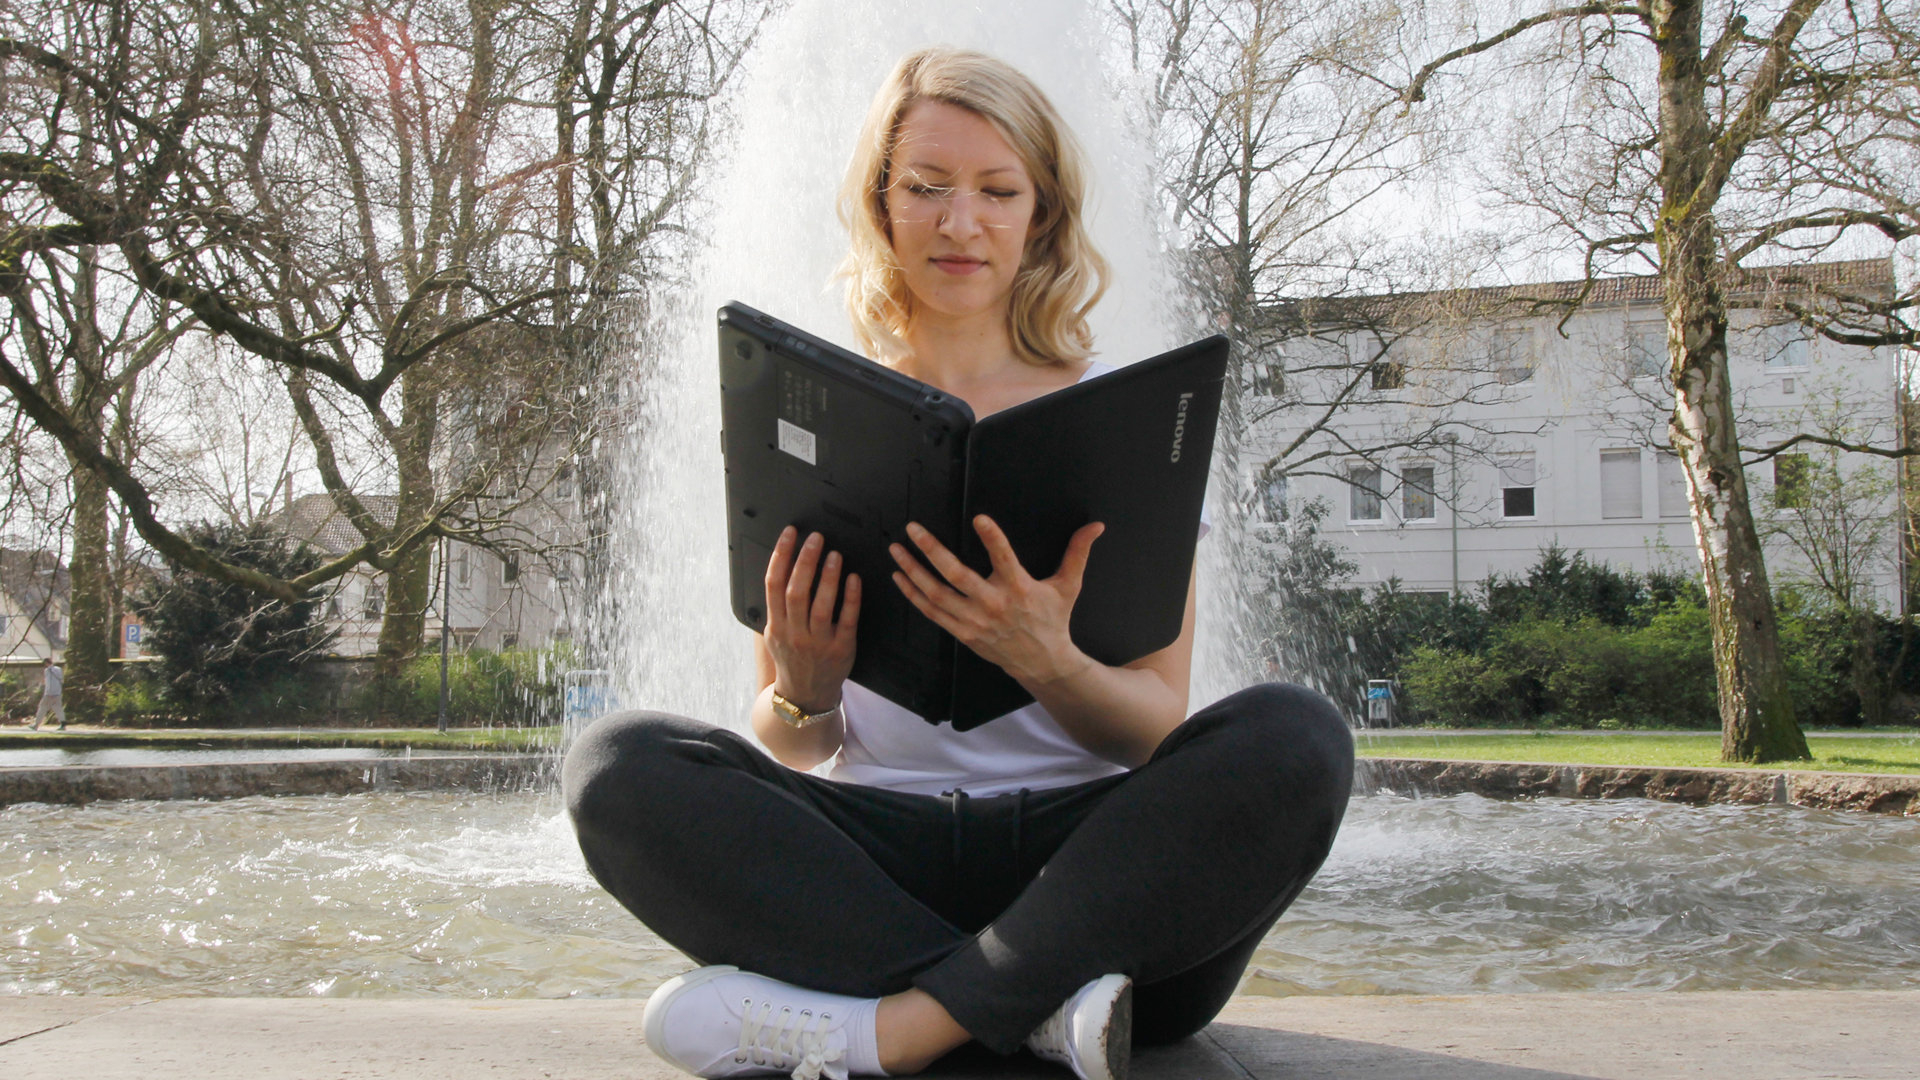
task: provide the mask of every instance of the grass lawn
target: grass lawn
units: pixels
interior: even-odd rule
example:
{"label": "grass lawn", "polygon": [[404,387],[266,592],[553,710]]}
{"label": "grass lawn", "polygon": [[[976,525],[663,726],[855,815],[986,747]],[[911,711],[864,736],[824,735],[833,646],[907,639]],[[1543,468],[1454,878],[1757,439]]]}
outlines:
{"label": "grass lawn", "polygon": [[[1448,735],[1407,732],[1385,734],[1355,733],[1361,756],[1429,758],[1605,765],[1672,767],[1727,767],[1719,758],[1720,736],[1718,732],[1639,734],[1572,732],[1530,732]],[[1895,737],[1813,736],[1808,740],[1813,757],[1811,762],[1779,762],[1753,767],[1768,769],[1804,769],[1841,772],[1920,773],[1920,733]]]}
{"label": "grass lawn", "polygon": [[545,750],[557,744],[561,733],[557,727],[517,729],[454,728],[443,734],[432,729],[332,729],[316,728],[280,730],[158,729],[154,730],[102,729],[33,732],[19,727],[0,730],[0,749],[54,748],[71,749],[239,749],[351,747],[355,748],[469,750],[480,752],[513,752]]}

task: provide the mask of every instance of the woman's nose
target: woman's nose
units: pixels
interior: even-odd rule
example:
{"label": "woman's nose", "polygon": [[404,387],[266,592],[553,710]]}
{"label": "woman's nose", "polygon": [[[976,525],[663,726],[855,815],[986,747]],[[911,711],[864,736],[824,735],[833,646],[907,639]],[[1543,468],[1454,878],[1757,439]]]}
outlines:
{"label": "woman's nose", "polygon": [[978,192],[955,191],[945,200],[940,225],[942,233],[950,237],[964,239],[976,234],[980,228],[979,208],[975,202],[982,197]]}

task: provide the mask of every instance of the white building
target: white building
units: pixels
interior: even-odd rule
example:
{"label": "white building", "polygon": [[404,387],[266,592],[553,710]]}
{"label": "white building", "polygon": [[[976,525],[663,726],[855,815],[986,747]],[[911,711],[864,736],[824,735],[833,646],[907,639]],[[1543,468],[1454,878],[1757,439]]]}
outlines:
{"label": "white building", "polygon": [[[1265,490],[1270,514],[1317,496],[1332,504],[1323,529],[1359,563],[1361,584],[1397,577],[1408,591],[1470,590],[1490,573],[1519,574],[1552,543],[1618,567],[1699,570],[1683,478],[1668,445],[1665,329],[1657,278],[1631,277],[1598,281],[1575,307],[1583,282],[1568,282],[1345,302],[1343,323],[1288,340],[1249,398],[1248,482]],[[1754,287],[1731,296],[1730,364],[1741,444],[1753,450],[1805,430],[1883,446],[1905,444],[1902,350],[1845,345],[1810,336],[1781,312],[1783,289],[1770,275],[1755,275]],[[1810,565],[1793,535],[1820,527],[1804,507],[1809,469],[1833,457],[1856,497],[1846,539],[1876,605],[1897,613],[1902,595],[1895,466],[1880,459],[1804,445],[1747,469],[1753,506],[1765,529],[1769,572],[1775,585],[1809,577]],[[1793,268],[1798,279],[1859,290],[1893,289],[1891,263],[1870,259]],[[1339,385],[1358,385],[1353,404],[1301,441],[1302,430],[1340,393]]]}
{"label": "white building", "polygon": [[[530,496],[512,512],[513,538],[539,554],[505,555],[461,542],[433,545],[431,597],[426,615],[425,640],[431,647],[440,640],[443,585],[449,591],[452,641],[456,648],[538,647],[574,637],[582,617],[584,597],[575,539],[582,530],[571,473],[565,475],[540,496]],[[375,653],[387,601],[383,575],[362,565],[335,581],[321,609],[321,616],[338,634],[331,651],[340,656],[366,656]],[[353,550],[363,539],[329,495],[314,494],[300,497],[280,516],[291,539],[310,544],[330,557]],[[381,524],[390,524],[396,507],[393,495],[364,496],[362,502]],[[450,564],[443,569],[440,556],[447,551]]]}

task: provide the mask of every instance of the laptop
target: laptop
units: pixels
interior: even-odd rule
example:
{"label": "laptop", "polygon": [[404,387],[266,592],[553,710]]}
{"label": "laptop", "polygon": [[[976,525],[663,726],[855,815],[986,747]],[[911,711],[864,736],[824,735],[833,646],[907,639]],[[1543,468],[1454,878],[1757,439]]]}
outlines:
{"label": "laptop", "polygon": [[892,583],[892,542],[917,552],[904,530],[915,520],[982,575],[992,568],[970,520],[983,512],[1002,527],[1026,571],[1042,578],[1054,574],[1072,533],[1092,520],[1107,524],[1093,548],[1069,628],[1076,645],[1103,664],[1126,664],[1174,642],[1181,630],[1228,354],[1228,340],[1217,335],[976,420],[965,402],[742,304],[729,302],[718,314],[731,600],[736,619],[758,632],[766,626],[764,578],[775,541],[787,525],[822,534],[864,586],[852,679],[933,723],[969,730],[1033,701],[1023,687],[919,613]]}

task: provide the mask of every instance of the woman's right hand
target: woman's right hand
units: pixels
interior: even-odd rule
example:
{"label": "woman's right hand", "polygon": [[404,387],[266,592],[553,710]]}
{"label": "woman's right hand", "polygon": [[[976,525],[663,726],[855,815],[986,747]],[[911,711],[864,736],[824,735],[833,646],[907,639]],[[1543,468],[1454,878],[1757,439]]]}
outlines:
{"label": "woman's right hand", "polygon": [[789,525],[777,540],[765,578],[767,620],[763,636],[775,667],[774,690],[809,713],[829,710],[840,702],[843,681],[850,675],[855,653],[855,634],[860,607],[861,584],[857,574],[846,574],[839,618],[834,619],[834,607],[842,591],[843,560],[838,552],[824,552],[825,537],[815,532],[800,543],[797,529]]}

